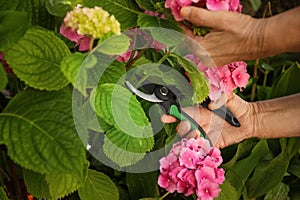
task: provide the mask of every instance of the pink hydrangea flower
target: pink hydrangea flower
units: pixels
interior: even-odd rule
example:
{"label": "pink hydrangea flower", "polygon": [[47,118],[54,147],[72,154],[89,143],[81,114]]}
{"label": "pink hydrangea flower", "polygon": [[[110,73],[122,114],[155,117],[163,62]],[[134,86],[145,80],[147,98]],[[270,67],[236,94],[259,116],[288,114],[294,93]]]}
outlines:
{"label": "pink hydrangea flower", "polygon": [[[132,52],[133,51],[128,51],[122,54],[118,55],[116,59],[120,62],[128,62],[131,56]],[[137,56],[138,54],[138,53],[136,50],[135,53],[133,56],[133,58]]]}
{"label": "pink hydrangea flower", "polygon": [[85,51],[89,50],[90,43],[91,41],[91,37],[86,37],[88,36],[78,34],[76,31],[69,27],[66,27],[63,23],[60,28],[60,33],[67,38],[72,41],[75,42],[75,47],[79,46],[79,51]]}
{"label": "pink hydrangea flower", "polygon": [[240,4],[240,0],[230,0],[229,7],[229,11],[233,11],[238,12],[240,13],[242,10],[242,5]]}
{"label": "pink hydrangea flower", "polygon": [[[166,0],[165,4],[165,8],[170,8],[173,16],[176,21],[182,21],[184,18],[180,15],[180,11],[182,7],[188,6],[205,7],[205,5],[208,10],[226,10],[230,11],[241,12],[242,8],[242,5],[240,4],[240,0]],[[155,13],[148,13],[154,16]]]}
{"label": "pink hydrangea flower", "polygon": [[230,68],[233,70],[231,71],[233,80],[236,86],[242,88],[246,86],[250,77],[250,76],[247,72],[246,66],[247,66],[245,62],[238,62],[230,64],[229,63],[229,68]]}
{"label": "pink hydrangea flower", "polygon": [[201,0],[166,0],[165,4],[165,8],[170,8],[172,12],[172,14],[175,20],[178,21],[182,21],[184,18],[180,15],[180,11],[182,7],[189,6],[193,4],[191,3],[195,3],[195,4],[199,2]]}
{"label": "pink hydrangea flower", "polygon": [[230,11],[241,12],[242,9],[242,5],[240,4],[240,0],[206,0],[206,5],[207,9],[212,10],[226,10]]}
{"label": "pink hydrangea flower", "polygon": [[79,46],[79,51],[84,51],[89,50],[92,38],[95,39],[99,39],[112,34],[120,34],[121,30],[120,28],[120,24],[113,15],[111,15],[100,7],[95,6],[94,8],[82,7],[79,5],[67,13],[60,28],[60,33],[72,41],[76,42],[76,46]]}
{"label": "pink hydrangea flower", "polygon": [[217,197],[218,197],[221,190],[216,182],[213,182],[205,179],[199,182],[201,183],[198,186],[199,190],[198,188],[196,195],[197,194],[198,198],[199,196],[202,197],[197,199],[201,200],[212,200]]}
{"label": "pink hydrangea flower", "polygon": [[234,90],[238,88],[240,89],[245,88],[248,83],[250,76],[247,72],[247,64],[244,62],[235,62],[222,66],[215,68],[209,68],[205,67],[195,55],[190,54],[185,57],[195,63],[198,67],[204,74],[209,81],[210,91],[209,95],[210,99],[214,101],[220,98],[220,97],[223,92],[227,94],[231,93]]}
{"label": "pink hydrangea flower", "polygon": [[206,5],[207,9],[212,10],[229,10],[229,8],[230,0],[206,0]]}
{"label": "pink hydrangea flower", "polygon": [[160,187],[164,188],[171,193],[175,192],[182,193],[186,196],[193,194],[197,194],[198,200],[208,199],[212,199],[218,196],[221,190],[219,185],[223,183],[225,179],[224,174],[224,170],[221,168],[217,168],[221,165],[222,161],[220,150],[214,147],[210,146],[209,141],[203,138],[192,138],[190,139],[183,139],[173,145],[168,155],[160,159],[160,174],[158,178],[158,183]]}
{"label": "pink hydrangea flower", "polygon": [[186,147],[182,149],[180,153],[179,158],[180,165],[190,169],[196,169],[197,165],[200,161],[200,157],[197,154],[197,152],[189,148],[186,148]]}

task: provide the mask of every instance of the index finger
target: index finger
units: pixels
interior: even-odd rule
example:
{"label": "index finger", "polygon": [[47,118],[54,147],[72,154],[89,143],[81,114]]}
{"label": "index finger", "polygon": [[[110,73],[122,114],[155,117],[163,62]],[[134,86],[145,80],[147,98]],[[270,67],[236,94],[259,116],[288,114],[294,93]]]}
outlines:
{"label": "index finger", "polygon": [[204,26],[219,30],[224,30],[230,25],[234,23],[238,20],[240,13],[235,12],[223,11],[210,11],[206,9],[196,7],[192,6],[186,6],[188,7],[184,7],[180,10],[180,14],[187,20],[198,26]]}

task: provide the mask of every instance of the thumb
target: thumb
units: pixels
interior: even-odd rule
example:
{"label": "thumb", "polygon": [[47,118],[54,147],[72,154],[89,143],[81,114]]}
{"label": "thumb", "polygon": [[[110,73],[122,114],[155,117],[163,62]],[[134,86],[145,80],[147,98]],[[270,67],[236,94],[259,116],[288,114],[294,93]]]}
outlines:
{"label": "thumb", "polygon": [[222,106],[226,104],[229,98],[230,97],[223,92],[220,97],[216,100],[215,101],[211,101],[208,106],[209,108],[209,109],[213,110],[218,109]]}
{"label": "thumb", "polygon": [[232,24],[238,20],[240,14],[235,12],[221,11],[210,11],[206,9],[190,6],[186,6],[188,7],[184,7],[180,10],[180,14],[187,20],[198,26],[204,26],[219,30],[225,30],[228,25]]}

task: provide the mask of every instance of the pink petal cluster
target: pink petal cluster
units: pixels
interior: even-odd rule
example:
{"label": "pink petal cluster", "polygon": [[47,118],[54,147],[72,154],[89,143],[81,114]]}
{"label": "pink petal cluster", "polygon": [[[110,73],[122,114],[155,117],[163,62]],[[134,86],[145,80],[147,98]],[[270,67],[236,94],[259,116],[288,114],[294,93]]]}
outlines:
{"label": "pink petal cluster", "polygon": [[225,10],[232,11],[241,12],[242,8],[242,5],[240,4],[240,0],[166,0],[165,4],[165,8],[170,8],[174,17],[175,21],[182,21],[183,17],[180,15],[180,11],[182,7],[189,6],[193,6],[206,8],[209,10]]}
{"label": "pink petal cluster", "polygon": [[[132,52],[130,49],[129,51],[128,51],[117,56],[116,60],[120,62],[128,62],[130,60]],[[138,53],[136,50],[135,53],[133,56],[134,59],[138,54]]]}
{"label": "pink petal cluster", "polygon": [[91,41],[91,37],[90,37],[83,35],[78,34],[76,30],[66,26],[65,24],[62,24],[60,28],[60,33],[67,38],[72,41],[75,42],[75,47],[79,46],[79,51],[85,51],[89,50],[90,42]]}
{"label": "pink petal cluster", "polygon": [[223,160],[219,149],[210,146],[208,140],[201,138],[193,138],[189,139],[183,139],[179,142],[175,143],[167,156],[160,159],[160,174],[158,178],[158,183],[160,187],[164,188],[171,193],[175,192],[182,193],[186,196],[193,194],[196,194],[198,200],[209,200],[218,197],[221,190],[219,185],[223,183],[225,179],[224,175],[224,171],[222,168],[218,168],[221,164]]}
{"label": "pink petal cluster", "polygon": [[205,75],[208,78],[210,87],[210,91],[209,95],[210,99],[214,101],[218,99],[224,91],[227,94],[231,93],[234,90],[238,88],[240,89],[245,88],[248,83],[250,76],[247,72],[247,65],[244,61],[238,62],[234,62],[220,67],[214,68],[208,68],[202,65],[198,58],[196,56],[192,55],[187,55],[186,58],[194,62],[198,67]]}
{"label": "pink petal cluster", "polygon": [[212,10],[225,10],[232,11],[241,12],[242,8],[242,6],[239,1],[240,0],[206,0],[206,5],[207,9]]}

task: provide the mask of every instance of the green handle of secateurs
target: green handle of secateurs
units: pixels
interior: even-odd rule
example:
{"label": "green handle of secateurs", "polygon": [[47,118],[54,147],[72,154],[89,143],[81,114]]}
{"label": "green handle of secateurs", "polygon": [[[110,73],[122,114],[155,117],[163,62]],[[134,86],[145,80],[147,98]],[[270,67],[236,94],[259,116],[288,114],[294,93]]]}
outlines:
{"label": "green handle of secateurs", "polygon": [[[181,121],[183,120],[187,120],[190,124],[190,131],[197,129],[198,129],[199,124],[194,124],[197,122],[194,122],[186,116],[188,116],[186,113],[185,115],[183,114],[184,112],[179,110],[177,106],[175,105],[171,105],[169,112],[169,114],[175,117],[176,118]],[[199,130],[199,133],[200,131],[202,137],[205,137],[203,133]]]}

